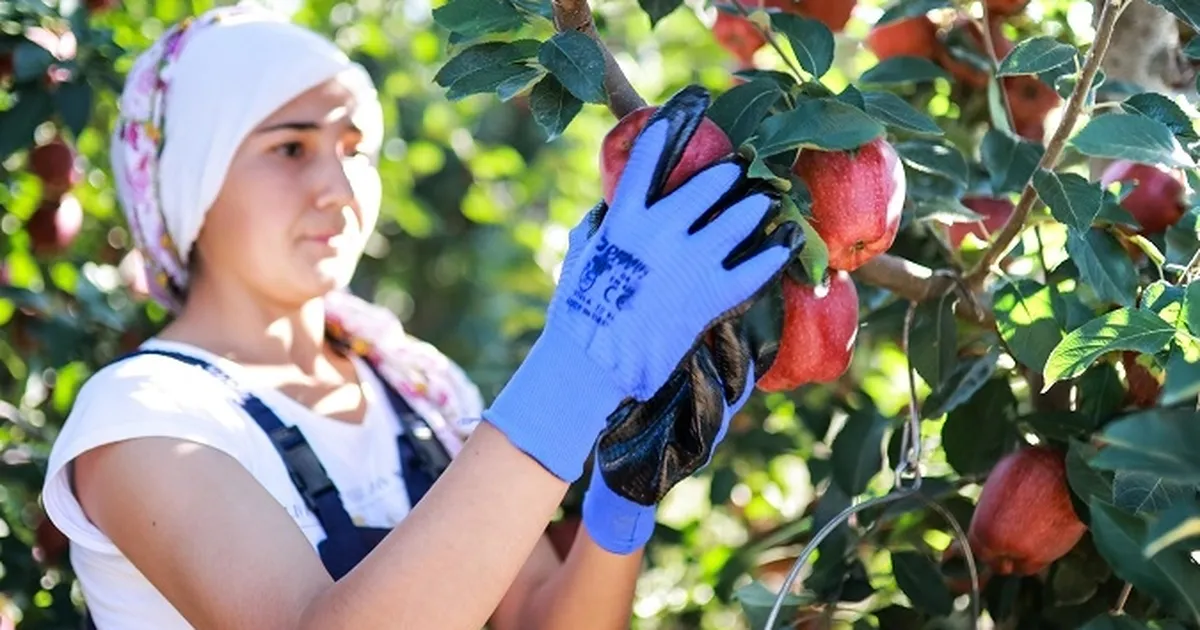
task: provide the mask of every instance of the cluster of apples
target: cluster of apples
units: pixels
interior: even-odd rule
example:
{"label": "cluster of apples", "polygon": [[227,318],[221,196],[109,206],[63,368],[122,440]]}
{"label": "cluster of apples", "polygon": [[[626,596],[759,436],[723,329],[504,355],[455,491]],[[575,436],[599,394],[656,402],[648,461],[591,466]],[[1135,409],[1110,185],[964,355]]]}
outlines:
{"label": "cluster of apples", "polygon": [[80,232],[83,222],[83,211],[78,199],[70,192],[81,180],[82,171],[77,164],[77,156],[73,147],[61,135],[31,149],[28,156],[28,169],[42,181],[42,198],[38,207],[28,220],[25,227],[30,237],[33,250],[38,255],[54,255],[67,249]]}
{"label": "cluster of apples", "polygon": [[[782,336],[774,365],[756,382],[761,391],[786,391],[807,383],[832,382],[848,369],[853,353],[858,327],[858,294],[849,273],[890,248],[898,232],[906,188],[905,173],[895,149],[881,137],[853,151],[802,150],[793,165],[792,173],[806,184],[812,198],[810,222],[828,247],[830,272],[825,282],[818,285],[796,282],[787,273],[782,277],[785,306]],[[657,107],[647,105],[623,117],[603,139],[600,162],[604,198],[610,202],[618,179],[628,161],[632,143]],[[667,179],[665,189],[668,193],[700,169],[735,150],[729,138],[717,124],[705,118],[689,142],[679,162]]]}
{"label": "cluster of apples", "polygon": [[[962,85],[974,90],[986,89],[989,78],[987,70],[956,55],[956,50],[967,49],[982,59],[988,58],[984,35],[978,23],[960,15],[942,29],[927,14],[874,26],[864,44],[881,60],[902,56],[923,58],[933,61],[942,67]],[[1002,83],[1013,119],[1014,131],[1019,135],[1039,142],[1044,139],[1046,116],[1063,101],[1055,90],[1034,76],[1003,77]],[[1003,25],[1006,19],[1021,12],[1029,0],[988,0],[988,28],[995,58],[1001,61],[1016,45],[1004,34]]]}

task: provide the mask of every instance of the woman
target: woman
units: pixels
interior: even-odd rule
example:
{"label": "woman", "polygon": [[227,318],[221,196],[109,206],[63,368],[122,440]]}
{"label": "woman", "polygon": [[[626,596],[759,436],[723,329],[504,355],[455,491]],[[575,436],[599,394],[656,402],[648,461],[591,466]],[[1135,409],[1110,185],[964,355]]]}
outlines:
{"label": "woman", "polygon": [[[772,213],[766,195],[744,193],[744,168],[730,160],[711,167],[668,196],[656,193],[679,125],[662,116],[639,137],[616,197],[597,224],[584,220],[575,230],[545,329],[518,371],[487,410],[463,372],[435,349],[408,336],[393,315],[344,292],[377,219],[381,185],[373,162],[383,136],[380,104],[366,74],[327,40],[261,10],[241,6],[214,10],[174,27],[138,59],[127,80],[113,142],[112,165],[122,206],[172,321],[136,353],[102,369],[85,384],[53,450],[43,497],[48,514],[67,536],[93,624],[101,629],[164,628],[609,628],[627,625],[642,546],[653,526],[653,507],[632,503],[594,474],[585,501],[585,527],[561,563],[542,534],[570,483],[578,479],[609,414],[628,398],[645,401],[662,385],[710,324],[753,295],[782,270],[790,251],[778,238],[734,266],[725,257]],[[618,308],[605,298],[615,287],[623,297]],[[583,273],[600,279],[584,288]]]}

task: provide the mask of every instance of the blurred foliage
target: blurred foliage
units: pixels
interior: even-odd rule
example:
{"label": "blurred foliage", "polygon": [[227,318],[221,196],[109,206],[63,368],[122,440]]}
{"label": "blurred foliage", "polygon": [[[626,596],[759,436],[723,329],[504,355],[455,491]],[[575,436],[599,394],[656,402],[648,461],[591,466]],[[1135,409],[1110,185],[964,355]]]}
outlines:
{"label": "blurred foliage", "polygon": [[[1193,291],[1159,282],[1157,314],[1174,318],[1160,345],[1127,343],[1157,321],[1111,315],[1104,325],[1086,323],[1117,306],[1135,307],[1164,270],[1187,264],[1197,247],[1195,209],[1168,231],[1139,241],[1111,228],[1128,222],[1111,190],[1064,184],[1057,199],[1044,175],[1039,190],[1052,207],[1038,207],[993,290],[996,330],[942,317],[949,305],[935,300],[917,309],[912,345],[923,409],[923,493],[967,528],[986,472],[1024,439],[1069,447],[1067,466],[1077,511],[1095,530],[1043,575],[992,578],[984,592],[985,615],[1017,628],[1103,628],[1127,578],[1136,584],[1120,623],[1171,619],[1153,627],[1196,627],[1195,592],[1170,597],[1170,580],[1196,581],[1198,568],[1179,551],[1198,510],[1187,491],[1162,515],[1142,509],[1164,483],[1197,484],[1195,389],[1186,295]],[[58,539],[42,523],[38,497],[48,449],[82,382],[95,370],[157,330],[165,313],[139,297],[121,267],[129,241],[111,185],[106,156],[116,93],[133,57],[169,24],[212,6],[205,2],[89,1],[94,14],[70,0],[49,7],[35,0],[0,0],[0,59],[16,59],[16,76],[0,84],[0,258],[0,410],[0,607],[29,629],[77,627],[81,598]],[[355,290],[398,312],[412,333],[437,345],[465,367],[490,399],[513,371],[540,329],[570,228],[600,195],[597,151],[614,118],[602,104],[588,102],[560,129],[548,128],[529,91],[449,98],[437,75],[476,39],[447,31],[423,2],[310,0],[285,7],[297,21],[329,35],[368,67],[381,91],[389,131],[380,168],[385,187],[383,219],[354,282]],[[900,349],[906,302],[881,289],[859,285],[860,323],[852,366],[838,382],[753,397],[710,466],[678,487],[664,502],[635,605],[634,628],[734,628],[762,618],[791,562],[818,528],[861,496],[881,496],[891,488],[909,399],[906,354]],[[863,1],[833,43],[827,72],[816,47],[799,63],[822,80],[783,83],[788,95],[771,115],[834,94],[856,107],[855,86],[897,96],[863,100],[865,114],[886,119],[888,137],[904,158],[909,190],[901,231],[890,252],[935,268],[957,269],[978,258],[983,242],[968,236],[962,248],[948,248],[943,224],[979,217],[959,202],[972,194],[1016,198],[1041,154],[1041,137],[1022,140],[1008,133],[993,93],[964,84],[932,64],[879,63],[862,41],[887,8],[936,15],[949,47],[960,52],[950,1]],[[803,575],[804,595],[788,608],[811,623],[883,628],[971,628],[966,601],[935,579],[953,536],[942,515],[909,498],[836,528]],[[717,9],[704,3],[606,0],[593,5],[598,29],[639,93],[652,104],[695,82],[720,95],[746,79],[776,80],[785,75],[742,70],[710,34]],[[65,248],[49,247],[34,218],[40,204],[58,195],[30,170],[30,150],[61,133],[77,151],[82,180],[69,191],[85,212],[81,231]],[[1002,27],[1014,43],[1045,35],[1065,45],[1086,46],[1094,39],[1090,1],[1036,0]],[[1195,155],[1192,117],[1145,98],[1124,110],[1171,129],[1163,140],[1187,147],[1180,155],[1139,152],[1148,162]],[[1136,351],[1166,389],[1137,415],[1122,350]],[[72,29],[79,53],[61,60],[30,49],[29,26]],[[1093,150],[1080,143],[1058,170],[1083,173],[1084,157],[1129,144],[1113,129],[1092,128]],[[1068,94],[1077,65],[1038,69],[1040,80]],[[765,46],[754,56],[757,67],[787,73],[790,59]],[[769,21],[801,42],[827,41],[818,27]],[[1142,537],[1169,546],[1170,567],[1141,558]],[[543,42],[555,35],[550,21],[534,19],[519,34]],[[1183,463],[1168,471],[1136,456],[1165,452]],[[1094,195],[1098,213],[1082,218],[1063,209]],[[785,179],[795,148],[763,164]],[[550,5],[530,0],[506,5],[545,16]],[[1113,454],[1108,462],[1093,461],[1092,437]],[[1046,376],[1062,376],[1065,384],[1042,394]],[[1138,88],[1106,83],[1107,94],[1136,93]],[[577,488],[563,506],[566,515],[578,512]],[[1089,343],[1096,352],[1080,364],[1079,348]],[[935,144],[962,154],[948,163]],[[1144,247],[1151,257],[1129,257],[1130,247]],[[562,77],[568,91],[588,91]],[[1091,329],[1115,331],[1104,341]],[[919,133],[928,120],[939,132]]]}

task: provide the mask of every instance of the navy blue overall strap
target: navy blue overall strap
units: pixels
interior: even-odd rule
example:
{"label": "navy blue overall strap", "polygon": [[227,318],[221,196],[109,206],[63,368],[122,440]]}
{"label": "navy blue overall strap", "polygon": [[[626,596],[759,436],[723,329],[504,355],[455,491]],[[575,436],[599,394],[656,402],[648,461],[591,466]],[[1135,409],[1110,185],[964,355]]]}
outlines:
{"label": "navy blue overall strap", "polygon": [[[271,409],[257,397],[241,388],[230,376],[208,361],[181,353],[152,349],[140,349],[122,358],[143,354],[154,354],[173,358],[204,369],[225,383],[238,397],[238,403],[268,436],[280,455],[295,487],[326,532],[327,538],[346,541],[351,544],[361,540],[353,521],[343,506],[339,492],[298,427],[284,425]],[[370,551],[364,545],[357,557],[362,558]]]}
{"label": "navy blue overall strap", "polygon": [[390,386],[377,369],[368,363],[385,390],[392,408],[403,429],[398,445],[400,449],[403,474],[411,501],[415,505],[450,464],[451,456],[435,435],[425,419],[415,412],[395,388]]}

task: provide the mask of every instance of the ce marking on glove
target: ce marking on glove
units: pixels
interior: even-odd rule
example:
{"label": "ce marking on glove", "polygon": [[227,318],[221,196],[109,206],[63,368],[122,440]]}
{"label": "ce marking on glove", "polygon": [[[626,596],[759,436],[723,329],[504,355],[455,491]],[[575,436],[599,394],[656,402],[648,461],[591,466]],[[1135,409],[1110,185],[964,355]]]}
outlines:
{"label": "ce marking on glove", "polygon": [[639,258],[611,243],[601,236],[586,266],[582,271],[576,290],[567,303],[572,310],[583,313],[599,325],[608,325],[619,311],[626,310],[637,291],[641,281],[648,272],[648,267]]}

